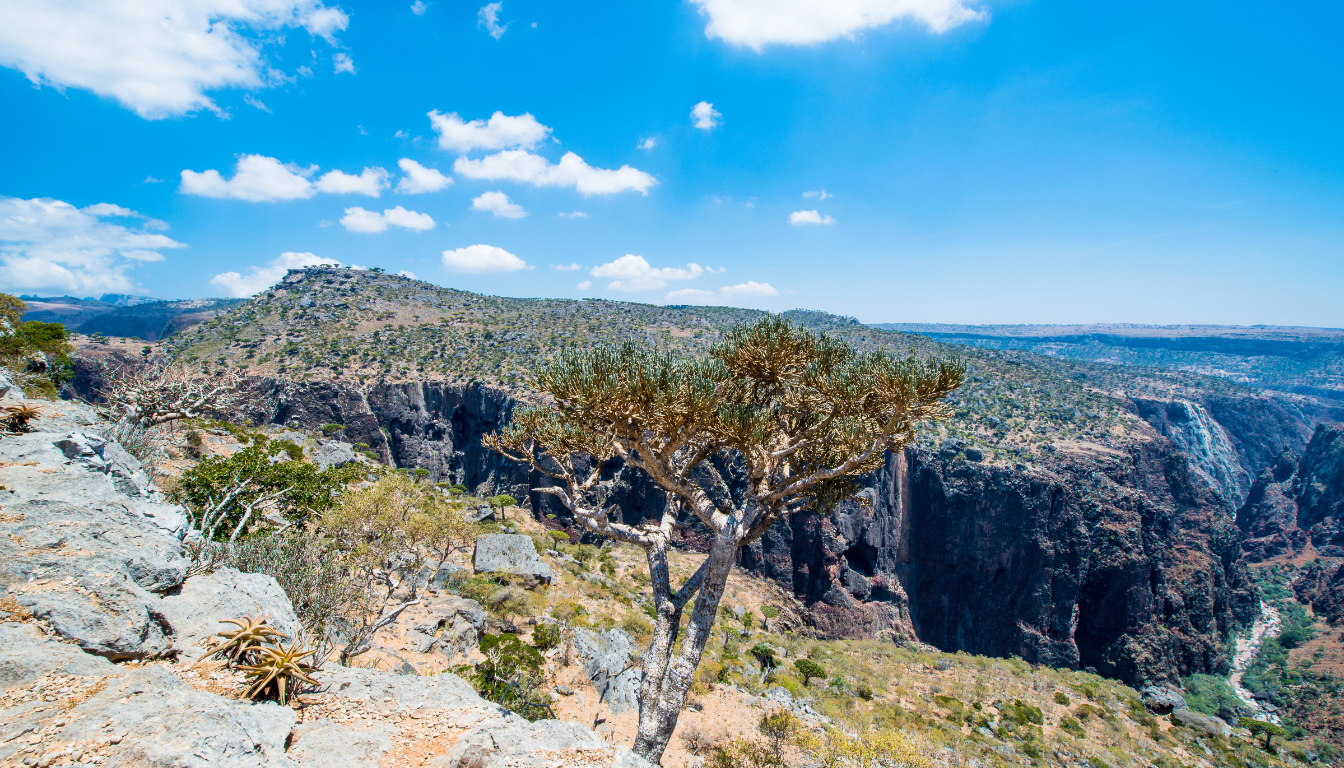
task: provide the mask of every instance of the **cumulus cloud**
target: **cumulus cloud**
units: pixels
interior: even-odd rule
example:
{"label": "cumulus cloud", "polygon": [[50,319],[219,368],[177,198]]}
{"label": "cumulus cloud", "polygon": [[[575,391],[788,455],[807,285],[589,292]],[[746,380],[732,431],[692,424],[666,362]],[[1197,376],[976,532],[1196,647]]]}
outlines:
{"label": "cumulus cloud", "polygon": [[366,168],[358,176],[346,174],[338,170],[333,170],[321,176],[315,184],[317,191],[333,194],[360,194],[373,197],[380,197],[381,190],[388,186],[388,172],[380,167]]}
{"label": "cumulus cloud", "polygon": [[452,184],[454,180],[435,169],[428,168],[411,159],[403,158],[398,161],[398,165],[404,174],[397,186],[395,191],[403,194],[416,194],[436,192]]}
{"label": "cumulus cloud", "polygon": [[475,160],[461,156],[454,162],[454,170],[458,175],[473,179],[488,180],[508,180],[540,186],[573,187],[582,195],[611,194],[627,191],[638,191],[642,194],[658,182],[651,175],[627,165],[615,170],[593,168],[572,152],[567,152],[556,165],[541,156],[522,150],[506,150]]}
{"label": "cumulus cloud", "polygon": [[592,285],[592,281],[586,280],[577,284],[576,288],[580,290],[586,290],[590,289]]}
{"label": "cumulus cloud", "polygon": [[532,268],[521,258],[499,247],[481,244],[466,247],[442,251],[442,261],[445,269],[452,272],[475,274],[498,272],[509,272]]}
{"label": "cumulus cloud", "polygon": [[355,74],[356,70],[351,57],[345,53],[336,53],[332,58],[335,74],[346,73]]}
{"label": "cumulus cloud", "polygon": [[472,209],[491,213],[497,218],[519,219],[528,216],[527,212],[519,205],[510,200],[506,194],[501,191],[493,191],[484,193],[472,199]]}
{"label": "cumulus cloud", "polygon": [[672,302],[695,304],[707,304],[749,297],[772,297],[778,295],[778,290],[769,284],[751,281],[735,285],[725,286],[715,291],[711,291],[689,288],[671,292],[667,295],[666,300]]}
{"label": "cumulus cloud", "polygon": [[428,6],[421,0],[416,0],[416,2],[411,5],[410,10],[416,15],[423,16],[427,10]]}
{"label": "cumulus cloud", "polygon": [[802,196],[805,198],[815,198],[819,201],[823,201],[833,196],[823,189],[804,192]]}
{"label": "cumulus cloud", "polygon": [[685,268],[653,268],[642,256],[628,254],[608,263],[594,267],[590,273],[594,277],[615,279],[607,287],[612,290],[625,291],[640,291],[665,287],[668,281],[687,280],[693,279],[704,273],[704,268],[694,263],[688,263]]}
{"label": "cumulus cloud", "polygon": [[713,104],[705,101],[696,104],[691,111],[691,115],[694,120],[694,127],[705,130],[710,130],[720,124],[722,116],[721,113],[714,109]]}
{"label": "cumulus cloud", "polygon": [[640,142],[637,146],[637,148],[645,150],[651,150],[657,146],[657,142],[655,138],[649,137]]}
{"label": "cumulus cloud", "polygon": [[230,297],[245,297],[254,295],[277,283],[289,270],[325,264],[336,266],[342,266],[339,261],[317,257],[310,252],[284,252],[265,267],[251,266],[247,276],[235,271],[226,272],[216,275],[210,279],[210,283],[223,289]]}
{"label": "cumulus cloud", "polygon": [[552,265],[552,268],[559,271],[577,271],[582,269],[582,265],[576,263],[572,263],[567,265]]}
{"label": "cumulus cloud", "polygon": [[412,271],[408,270],[401,270],[396,273],[399,276],[405,277],[414,280],[418,279],[416,275]]}
{"label": "cumulus cloud", "polygon": [[[24,199],[0,196],[0,286],[11,292],[49,292],[79,295],[131,292],[133,285],[125,273],[137,263],[164,260],[160,250],[187,246],[164,235],[146,231],[168,229],[166,224],[115,204],[101,203],[79,209],[69,203],[49,198]],[[145,221],[139,227],[133,228],[101,220],[106,218],[131,218]]]}
{"label": "cumulus cloud", "polygon": [[789,223],[794,226],[809,225],[830,225],[836,222],[834,218],[828,215],[822,215],[816,210],[802,210],[793,212],[789,215]]}
{"label": "cumulus cloud", "polygon": [[217,170],[196,171],[186,170],[181,171],[180,193],[207,197],[264,202],[310,198],[318,192],[338,194],[355,193],[378,197],[387,184],[388,173],[382,168],[366,168],[357,176],[344,173],[338,170],[330,171],[314,182],[308,178],[318,171],[316,164],[303,168],[293,164],[282,164],[278,159],[259,155],[241,155],[238,160],[233,178],[225,180]]}
{"label": "cumulus cloud", "polygon": [[285,76],[271,69],[261,51],[262,43],[279,39],[287,28],[301,28],[334,44],[334,35],[348,26],[348,16],[337,8],[329,8],[314,0],[196,0],[187,3],[72,0],[58,3],[38,2],[6,3],[0,31],[0,65],[21,71],[33,84],[84,89],[115,100],[147,119],[160,119],[205,109],[221,112],[206,92],[223,88],[257,89],[281,82]]}
{"label": "cumulus cloud", "polygon": [[391,225],[414,231],[421,232],[433,229],[436,225],[431,215],[407,210],[400,205],[380,213],[357,207],[346,208],[340,222],[348,231],[373,234],[385,232]]}
{"label": "cumulus cloud", "polygon": [[785,3],[774,0],[691,0],[709,20],[706,29],[706,37],[722,39],[731,44],[747,46],[759,51],[768,43],[808,45],[853,35],[865,29],[884,26],[898,19],[908,19],[921,23],[936,33],[943,33],[963,23],[988,19],[988,11],[969,8],[963,0],[794,0]]}
{"label": "cumulus cloud", "polygon": [[494,2],[481,7],[478,12],[478,27],[485,28],[494,39],[499,40],[505,32],[508,25],[507,23],[501,26],[498,22],[498,16],[502,9],[502,2]]}
{"label": "cumulus cloud", "polygon": [[560,217],[574,219],[589,218],[588,214],[582,211],[577,210],[572,212],[562,212],[557,215]]}
{"label": "cumulus cloud", "polygon": [[514,116],[508,116],[497,110],[487,121],[478,119],[466,122],[456,113],[442,114],[434,110],[428,113],[433,128],[439,135],[438,141],[441,148],[452,151],[467,152],[475,149],[492,150],[532,148],[546,139],[551,133],[552,129],[540,123],[530,113]]}

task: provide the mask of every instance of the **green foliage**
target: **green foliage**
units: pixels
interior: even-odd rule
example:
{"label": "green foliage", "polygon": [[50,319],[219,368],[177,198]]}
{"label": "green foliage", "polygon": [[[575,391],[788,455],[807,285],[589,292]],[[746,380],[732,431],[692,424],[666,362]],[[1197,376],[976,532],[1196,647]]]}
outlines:
{"label": "green foliage", "polygon": [[769,619],[777,618],[780,614],[778,608],[770,605],[763,605],[761,609],[762,615]]}
{"label": "green foliage", "polygon": [[545,651],[558,646],[561,641],[562,635],[561,630],[559,625],[554,623],[544,623],[537,626],[533,631],[532,636],[532,640],[534,647],[541,651]]}
{"label": "green foliage", "polygon": [[1054,694],[1054,701],[1058,704],[1065,706],[1070,705],[1071,701],[1067,695],[1061,691],[1056,691]]}
{"label": "green foliage", "polygon": [[1059,725],[1060,729],[1073,736],[1081,739],[1087,736],[1086,732],[1079,721],[1073,717],[1069,716],[1065,716],[1061,720]]}
{"label": "green foliage", "polygon": [[1264,740],[1263,747],[1266,751],[1270,750],[1273,737],[1278,736],[1286,736],[1287,732],[1281,727],[1275,724],[1246,717],[1242,717],[1237,720],[1237,725],[1250,731],[1253,737],[1263,736]]}
{"label": "green foliage", "polygon": [[1181,680],[1185,691],[1184,698],[1191,710],[1207,715],[1213,715],[1231,721],[1244,706],[1224,677],[1197,673]]}
{"label": "green foliage", "polygon": [[[345,486],[358,478],[362,471],[354,465],[323,469],[293,457],[287,448],[293,443],[281,443],[258,434],[253,444],[229,457],[206,457],[182,475],[174,493],[192,514],[203,533],[218,540],[236,539],[239,534],[268,524],[262,514],[269,507],[294,524],[302,523],[312,515],[330,509]],[[279,455],[289,456],[286,460],[273,461]]]}
{"label": "green foliage", "polygon": [[332,542],[317,534],[302,528],[295,528],[283,534],[276,535],[264,534],[247,537],[229,549],[228,564],[241,571],[273,576],[289,598],[308,635],[323,643],[351,612],[359,597],[348,577]]}
{"label": "green foliage", "polygon": [[[20,373],[30,370],[43,376],[45,380],[36,380],[27,387],[34,390],[31,394],[51,398],[57,388],[74,378],[73,347],[69,344],[67,331],[61,324],[36,321],[20,322],[16,320],[9,323],[10,328],[7,332],[0,328],[0,363]],[[0,300],[0,311],[12,314],[18,310],[14,302],[26,308],[20,300],[6,294],[0,295],[14,301]],[[36,356],[44,362],[36,368],[29,360]]]}
{"label": "green foliage", "polygon": [[749,652],[752,657],[756,659],[763,672],[773,669],[777,666],[777,661],[774,650],[767,644],[763,643],[759,643],[751,648]]}
{"label": "green foliage", "polygon": [[1003,718],[1011,721],[1018,725],[1025,725],[1029,724],[1044,725],[1044,717],[1040,708],[1024,703],[1020,699],[999,708]]}
{"label": "green foliage", "polygon": [[320,430],[325,434],[328,435],[338,432],[344,429],[344,425],[336,423],[328,423],[321,426]]}
{"label": "green foliage", "polygon": [[503,633],[498,635],[486,634],[480,640],[479,651],[486,658],[474,667],[463,666],[454,671],[468,679],[483,697],[531,720],[554,718],[541,687],[543,658],[537,649],[522,642],[514,633]]}
{"label": "green foliage", "polygon": [[803,676],[804,685],[807,686],[812,678],[824,678],[826,675],[824,668],[810,659],[803,658],[794,660],[793,665],[799,674]]}

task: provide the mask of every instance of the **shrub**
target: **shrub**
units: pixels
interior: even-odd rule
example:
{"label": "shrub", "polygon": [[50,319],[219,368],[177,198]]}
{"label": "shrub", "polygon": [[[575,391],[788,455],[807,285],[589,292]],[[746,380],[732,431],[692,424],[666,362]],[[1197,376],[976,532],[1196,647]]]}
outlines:
{"label": "shrub", "polygon": [[778,608],[770,605],[764,605],[761,609],[762,615],[769,619],[777,618],[780,614]]}
{"label": "shrub", "polygon": [[874,690],[867,684],[862,682],[856,689],[856,695],[864,701],[871,701],[874,697]]}
{"label": "shrub", "polygon": [[1056,691],[1054,694],[1054,701],[1058,704],[1065,706],[1068,706],[1071,702],[1070,698],[1064,693],[1060,691]]}
{"label": "shrub", "polygon": [[798,746],[804,753],[816,759],[825,768],[886,768],[891,765],[906,768],[932,768],[934,750],[930,745],[904,732],[892,729],[869,731],[855,735],[832,729],[820,736],[804,732],[797,737]]}
{"label": "shrub", "polygon": [[301,530],[278,535],[261,535],[249,537],[229,549],[228,564],[241,571],[265,574],[273,577],[289,598],[306,632],[320,644],[325,644],[358,602],[358,598],[330,542],[313,533]]}
{"label": "shrub", "polygon": [[1234,719],[1244,706],[1227,681],[1221,677],[1204,674],[1194,674],[1182,680],[1187,704],[1192,710],[1207,715],[1214,715],[1230,721]]}
{"label": "shrub", "polygon": [[631,613],[622,620],[620,626],[624,630],[641,642],[646,641],[652,637],[653,631],[653,627],[651,623],[639,614]]}
{"label": "shrub", "polygon": [[321,426],[320,430],[325,434],[328,435],[344,430],[345,426],[337,423],[328,423]]}
{"label": "shrub", "polygon": [[1018,699],[1011,704],[1001,708],[1001,712],[1004,718],[1020,725],[1032,724],[1037,725],[1044,725],[1044,717],[1042,711],[1037,707],[1025,703]]}
{"label": "shrub", "polygon": [[558,646],[561,640],[561,630],[559,625],[554,623],[539,624],[533,631],[532,636],[532,644],[539,650],[544,652]]}
{"label": "shrub", "polygon": [[1060,729],[1077,738],[1086,738],[1086,732],[1078,720],[1070,716],[1064,716],[1060,722]]}
{"label": "shrub", "polygon": [[466,666],[459,667],[454,671],[468,679],[482,696],[533,721],[554,716],[547,703],[548,699],[541,689],[543,659],[537,649],[523,643],[512,632],[498,635],[487,634],[480,639],[479,650],[485,659],[474,667]]}

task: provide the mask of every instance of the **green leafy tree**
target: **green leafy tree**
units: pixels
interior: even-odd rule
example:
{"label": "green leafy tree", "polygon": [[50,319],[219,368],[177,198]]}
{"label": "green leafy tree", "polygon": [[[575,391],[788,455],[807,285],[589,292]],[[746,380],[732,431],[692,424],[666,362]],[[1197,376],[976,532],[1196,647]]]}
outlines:
{"label": "green leafy tree", "polygon": [[508,506],[516,506],[519,501],[510,495],[503,494],[491,497],[489,501],[493,507],[498,508],[501,521],[505,520],[505,508]]}
{"label": "green leafy tree", "polygon": [[799,674],[803,676],[804,686],[807,686],[812,678],[826,678],[826,671],[817,663],[809,659],[804,658],[793,661],[793,665]]}
{"label": "green leafy tree", "polygon": [[[646,549],[657,616],[653,641],[644,656],[636,753],[656,764],[670,739],[708,637],[738,549],[759,539],[773,523],[796,511],[828,512],[857,491],[857,478],[884,465],[886,452],[900,450],[914,439],[920,423],[951,417],[943,398],[961,385],[966,369],[958,360],[899,359],[884,352],[861,352],[827,335],[811,333],[776,316],[730,330],[704,360],[683,360],[634,344],[565,351],[536,378],[553,405],[518,408],[510,425],[485,439],[485,445],[555,481],[534,490],[555,496],[587,530]],[[668,495],[661,519],[633,526],[614,519],[600,483],[604,469],[614,458],[643,473]],[[666,552],[691,516],[709,529],[709,551],[698,570],[676,591],[669,581]],[[731,502],[722,501],[717,473],[697,471],[711,459],[742,466],[748,481]],[[692,598],[695,606],[683,629],[680,615]]]}
{"label": "green leafy tree", "polygon": [[1275,724],[1246,717],[1242,717],[1237,720],[1238,726],[1249,730],[1253,737],[1263,736],[1264,740],[1263,747],[1264,751],[1271,751],[1271,742],[1273,737],[1277,736],[1282,737],[1287,735],[1287,731],[1281,727]]}
{"label": "green leafy tree", "polygon": [[251,527],[266,525],[266,512],[275,512],[287,522],[284,527],[305,521],[310,515],[330,508],[341,490],[361,474],[355,465],[324,469],[289,456],[280,442],[258,435],[250,446],[228,457],[208,456],[182,475],[176,494],[189,512],[194,529],[208,540],[234,541]]}
{"label": "green leafy tree", "polygon": [[763,643],[759,643],[751,648],[749,652],[752,657],[755,658],[761,669],[761,674],[760,681],[763,685],[765,679],[778,665],[773,648],[767,644]]}

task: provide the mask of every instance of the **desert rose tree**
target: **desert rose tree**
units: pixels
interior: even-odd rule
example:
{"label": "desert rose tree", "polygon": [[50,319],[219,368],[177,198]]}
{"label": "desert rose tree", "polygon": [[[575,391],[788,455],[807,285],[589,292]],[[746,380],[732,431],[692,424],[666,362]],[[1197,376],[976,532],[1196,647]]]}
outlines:
{"label": "desert rose tree", "polygon": [[[827,510],[856,491],[856,478],[883,465],[885,452],[900,450],[914,438],[918,424],[949,417],[943,398],[959,386],[966,370],[958,360],[899,358],[880,352],[861,353],[835,338],[807,331],[775,316],[729,331],[704,360],[681,360],[631,344],[566,353],[538,374],[539,385],[553,400],[550,406],[519,408],[510,425],[486,438],[485,445],[554,479],[554,485],[535,489],[557,497],[586,529],[646,550],[656,613],[655,637],[644,656],[636,753],[657,764],[670,738],[701,657],[738,550],[761,537],[773,523],[796,510]],[[642,471],[667,493],[668,503],[660,519],[635,526],[616,521],[600,480],[604,464],[615,457]],[[670,585],[667,555],[685,509],[712,532],[711,548],[700,568],[677,590]],[[742,467],[745,487],[729,489],[706,462],[713,458]],[[682,611],[694,597],[694,606],[685,628],[680,627]]]}

